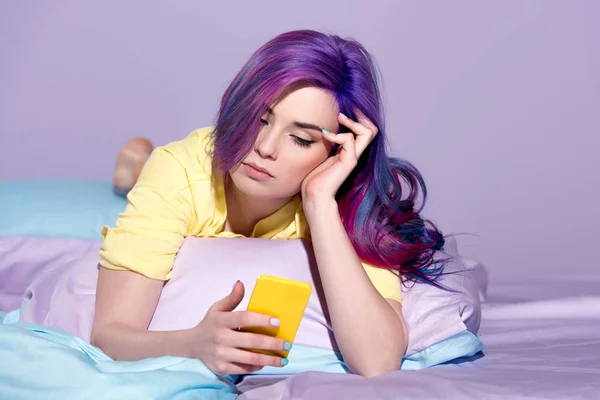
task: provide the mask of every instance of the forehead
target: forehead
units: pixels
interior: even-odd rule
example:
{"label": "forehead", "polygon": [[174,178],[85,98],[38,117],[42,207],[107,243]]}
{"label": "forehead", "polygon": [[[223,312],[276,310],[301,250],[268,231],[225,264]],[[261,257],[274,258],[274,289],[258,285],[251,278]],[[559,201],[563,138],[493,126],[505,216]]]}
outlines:
{"label": "forehead", "polygon": [[323,89],[312,87],[303,87],[285,93],[282,98],[270,107],[277,118],[291,122],[295,121],[309,123],[328,128],[332,128],[337,125],[338,105],[332,93]]}

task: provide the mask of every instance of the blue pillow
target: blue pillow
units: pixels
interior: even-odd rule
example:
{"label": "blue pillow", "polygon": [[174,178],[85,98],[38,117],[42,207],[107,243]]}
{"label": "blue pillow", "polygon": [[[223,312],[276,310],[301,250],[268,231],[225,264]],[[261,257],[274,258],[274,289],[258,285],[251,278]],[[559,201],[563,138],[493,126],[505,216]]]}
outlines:
{"label": "blue pillow", "polygon": [[74,238],[100,240],[102,227],[106,225],[113,226],[118,216],[125,208],[128,200],[114,194],[112,182],[102,181],[59,179],[50,179],[46,180],[20,180],[0,181],[0,235],[9,236],[32,236]]}
{"label": "blue pillow", "polygon": [[[478,337],[468,331],[464,331],[458,334],[436,343],[416,353],[403,358],[399,369],[404,370],[419,370],[454,361],[466,361],[483,351],[484,346]],[[305,346],[295,346],[289,357],[290,363],[285,367],[281,368],[268,366],[254,374],[259,375],[282,375],[295,374],[306,371],[313,371],[335,373],[350,373],[349,369],[344,362],[340,353],[334,351]]]}

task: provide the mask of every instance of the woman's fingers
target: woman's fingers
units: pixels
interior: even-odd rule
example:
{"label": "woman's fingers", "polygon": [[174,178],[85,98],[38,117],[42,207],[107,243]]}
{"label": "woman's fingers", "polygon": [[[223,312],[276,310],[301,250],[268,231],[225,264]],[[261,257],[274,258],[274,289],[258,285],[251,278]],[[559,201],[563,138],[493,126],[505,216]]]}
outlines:
{"label": "woman's fingers", "polygon": [[241,363],[237,363],[233,362],[235,363],[231,363],[232,367],[237,369],[236,370],[241,372],[232,372],[232,374],[236,374],[238,375],[251,373],[259,371],[265,367],[260,366],[243,364]]}
{"label": "woman's fingers", "polygon": [[259,366],[233,362],[220,362],[214,367],[214,371],[218,376],[231,375],[242,375],[251,373],[256,372],[262,369],[264,367]]}
{"label": "woman's fingers", "polygon": [[356,136],[356,142],[355,146],[356,156],[358,159],[374,138],[378,132],[377,128],[361,111],[356,111],[358,121],[354,121],[343,114],[339,114],[338,119],[339,123],[351,129]]}
{"label": "woman's fingers", "polygon": [[232,347],[241,348],[249,348],[262,350],[283,351],[291,350],[291,344],[283,339],[256,333],[248,332],[242,332],[230,331],[231,333],[228,342]]}
{"label": "woman's fingers", "polygon": [[343,125],[347,127],[354,133],[358,136],[364,134],[368,134],[370,128],[368,128],[359,122],[353,120],[341,113],[338,116],[338,122]]}
{"label": "woman's fingers", "polygon": [[234,312],[225,312],[221,313],[217,316],[219,325],[231,329],[253,326],[254,327],[262,327],[273,328],[279,326],[280,321],[278,319],[268,315],[247,311],[236,311]]}
{"label": "woman's fingers", "polygon": [[224,348],[222,358],[232,363],[236,363],[254,366],[264,367],[265,366],[282,367],[287,364],[287,359],[277,356],[264,354],[247,350],[235,348]]}
{"label": "woman's fingers", "polygon": [[282,352],[291,350],[292,345],[283,339],[258,333],[231,330],[229,329],[220,329],[215,336],[215,341],[216,345],[231,348],[242,348]]}
{"label": "woman's fingers", "polygon": [[340,145],[341,149],[338,149],[338,153],[340,157],[340,161],[344,163],[348,163],[353,166],[356,165],[357,160],[358,156],[355,145],[355,141],[354,137],[352,133],[340,133],[338,134],[323,134],[322,136],[327,140],[333,143]]}
{"label": "woman's fingers", "polygon": [[375,135],[378,133],[378,129],[372,121],[364,115],[361,111],[357,111],[357,122],[358,122],[366,127],[372,131]]}

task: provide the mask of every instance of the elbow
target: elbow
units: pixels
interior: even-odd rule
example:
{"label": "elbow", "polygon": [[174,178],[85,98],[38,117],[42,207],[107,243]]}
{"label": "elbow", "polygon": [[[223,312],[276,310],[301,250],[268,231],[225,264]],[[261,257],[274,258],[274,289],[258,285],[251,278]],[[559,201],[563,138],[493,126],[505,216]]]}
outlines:
{"label": "elbow", "polygon": [[98,348],[102,349],[102,342],[101,337],[96,330],[93,330],[90,339],[90,344]]}
{"label": "elbow", "polygon": [[367,378],[371,378],[395,371],[400,369],[402,358],[398,353],[393,354],[388,354],[385,358],[376,360],[377,359],[366,360],[361,363],[357,363],[353,365],[348,365],[349,369],[355,374]]}
{"label": "elbow", "polygon": [[367,378],[371,378],[395,371],[399,370],[401,366],[402,361],[407,349],[406,343],[398,343],[397,348],[385,353],[381,353],[381,357],[367,357],[361,362],[356,362],[352,364],[348,363],[349,369],[355,374]]}
{"label": "elbow", "polygon": [[110,341],[107,336],[107,330],[105,326],[102,327],[94,326],[91,333],[90,340],[90,344],[95,347],[99,348],[101,350],[107,355],[112,358],[112,352],[110,346]]}
{"label": "elbow", "polygon": [[354,369],[350,368],[354,373],[361,376],[365,378],[371,378],[386,374],[387,373],[399,370],[401,360],[398,360],[398,362],[375,365],[363,366],[359,366]]}
{"label": "elbow", "polygon": [[101,332],[98,328],[94,327],[92,330],[90,340],[90,344],[104,351],[105,350],[103,345],[104,343]]}

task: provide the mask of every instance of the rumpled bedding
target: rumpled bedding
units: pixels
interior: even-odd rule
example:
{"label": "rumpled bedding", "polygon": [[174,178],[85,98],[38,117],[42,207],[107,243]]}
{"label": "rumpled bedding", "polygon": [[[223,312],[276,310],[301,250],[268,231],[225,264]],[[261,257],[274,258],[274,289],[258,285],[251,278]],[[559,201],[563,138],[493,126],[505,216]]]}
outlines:
{"label": "rumpled bedding", "polygon": [[[379,377],[368,379],[353,375],[306,372],[291,376],[248,376],[234,386],[210,375],[198,361],[173,358],[154,359],[139,363],[113,363],[85,343],[31,326],[0,325],[0,398],[15,399],[79,399],[86,398],[103,399],[174,398],[227,399],[236,397],[235,389],[240,400],[288,399],[303,400],[326,399],[469,399],[558,399],[571,400],[600,398],[600,273],[591,271],[568,276],[548,274],[544,277],[491,280],[479,335],[486,347],[485,355],[416,371],[397,371]],[[10,377],[13,384],[9,387],[4,383]]]}
{"label": "rumpled bedding", "polygon": [[17,322],[18,316],[17,312],[0,313],[0,393],[2,399],[121,399],[206,399],[223,400],[236,398],[236,388],[231,382],[218,378],[198,360],[174,357],[164,357],[134,362],[118,362],[112,360],[97,348],[78,338],[63,331],[38,325]]}
{"label": "rumpled bedding", "polygon": [[[197,360],[166,357],[135,362],[115,362],[83,340],[47,326],[18,322],[23,292],[34,275],[38,279],[50,279],[53,269],[74,262],[90,252],[97,243],[100,226],[113,223],[125,203],[111,194],[111,183],[86,181],[78,182],[56,181],[0,182],[0,236],[11,237],[10,241],[0,241],[0,261],[11,263],[7,255],[15,255],[14,243],[24,258],[19,260],[17,268],[4,270],[0,276],[0,310],[15,312],[0,314],[0,399],[231,399],[288,399],[303,400],[326,399],[496,399],[600,399],[600,272],[597,265],[565,265],[565,273],[548,273],[527,276],[528,265],[502,265],[503,277],[490,277],[478,335],[486,347],[482,353],[425,369],[397,371],[368,380],[355,375],[318,372],[302,372],[292,376],[247,375],[240,382],[217,378]],[[39,272],[40,256],[45,250],[38,246],[32,251],[14,237],[20,235],[31,237],[60,237],[70,250],[43,260],[47,275]],[[487,276],[474,277],[479,284],[487,282]],[[81,239],[88,239],[87,245],[81,245]],[[46,246],[55,248],[55,244],[48,241]],[[66,243],[79,239],[76,245]]]}
{"label": "rumpled bedding", "polygon": [[529,276],[520,272],[516,278],[502,277],[490,280],[487,300],[484,305],[479,336],[485,345],[484,356],[415,371],[399,371],[370,379],[347,375],[336,375],[308,372],[284,380],[257,376],[248,377],[238,385],[241,400],[278,399],[409,399],[414,400],[437,399],[525,399],[600,400],[600,273],[592,266],[580,266],[568,275],[548,273],[544,276]]}
{"label": "rumpled bedding", "polygon": [[[3,306],[14,307],[21,300],[19,309],[2,315],[0,326],[0,358],[5,361],[0,367],[0,393],[6,393],[15,399],[37,398],[43,393],[44,398],[68,399],[73,398],[168,398],[229,398],[236,395],[237,388],[232,384],[237,377],[218,378],[199,361],[173,357],[164,357],[136,362],[115,362],[80,337],[48,325],[61,326],[60,320],[70,332],[88,331],[77,325],[87,325],[92,317],[95,273],[91,272],[97,262],[98,243],[85,240],[13,237],[0,237],[0,253],[4,266],[0,274],[0,289],[15,289],[16,293],[0,290],[5,296],[0,299]],[[296,345],[290,356],[290,365],[278,371],[261,371],[261,376],[277,374],[285,377],[307,371],[335,372],[343,374],[346,369],[343,361],[331,351]],[[439,348],[450,360],[465,354],[473,355],[481,350],[480,342],[466,329],[451,340],[451,346],[445,341],[407,358],[403,364],[403,369],[418,369],[439,363]],[[66,279],[71,268],[75,271],[74,280]],[[222,244],[229,245],[232,240],[225,240]],[[72,297],[67,296],[76,292],[80,295]]]}

